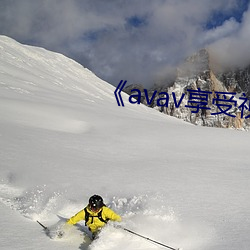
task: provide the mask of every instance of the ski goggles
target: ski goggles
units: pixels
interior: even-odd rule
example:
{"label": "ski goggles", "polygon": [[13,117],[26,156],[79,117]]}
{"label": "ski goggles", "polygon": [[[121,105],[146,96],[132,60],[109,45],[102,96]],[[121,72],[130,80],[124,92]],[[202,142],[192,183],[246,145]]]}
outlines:
{"label": "ski goggles", "polygon": [[89,207],[91,211],[96,212],[100,210],[102,208],[100,208],[96,206],[90,205]]}

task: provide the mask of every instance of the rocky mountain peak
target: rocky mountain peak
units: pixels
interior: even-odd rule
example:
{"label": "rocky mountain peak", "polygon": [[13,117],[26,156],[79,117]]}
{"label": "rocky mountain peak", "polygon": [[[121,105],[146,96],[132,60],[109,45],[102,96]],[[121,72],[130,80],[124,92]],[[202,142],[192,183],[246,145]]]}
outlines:
{"label": "rocky mountain peak", "polygon": [[[169,101],[165,106],[157,107],[157,97],[150,106],[168,115],[174,116],[197,125],[216,127],[220,127],[242,129],[249,130],[250,126],[250,118],[245,119],[242,117],[247,117],[250,113],[248,109],[250,105],[248,100],[245,106],[244,112],[241,112],[240,106],[244,98],[250,97],[250,67],[226,70],[227,71],[221,71],[222,67],[218,67],[207,49],[201,49],[201,50],[187,58],[177,69],[177,73],[176,78],[173,83],[169,86],[169,84],[152,87],[148,92],[153,94],[155,90],[167,92],[169,96]],[[177,109],[175,106],[176,99],[173,99],[173,93],[175,98],[183,100]],[[191,91],[197,93],[195,97],[190,103]],[[206,94],[207,91],[207,104],[204,105],[203,99]],[[132,88],[128,88],[126,92],[129,94]],[[241,96],[244,92],[246,96]],[[231,95],[232,91],[236,94]]]}
{"label": "rocky mountain peak", "polygon": [[177,77],[188,77],[186,76],[192,77],[199,76],[205,74],[210,68],[209,52],[205,49],[201,49],[201,50],[189,57],[177,68]]}

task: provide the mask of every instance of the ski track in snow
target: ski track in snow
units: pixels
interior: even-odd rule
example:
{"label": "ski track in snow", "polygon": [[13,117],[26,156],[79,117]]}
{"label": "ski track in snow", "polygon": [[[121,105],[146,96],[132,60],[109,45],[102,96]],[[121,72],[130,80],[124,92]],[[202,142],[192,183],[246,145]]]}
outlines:
{"label": "ski track in snow", "polygon": [[[2,116],[2,121],[14,122],[18,124],[24,125],[30,127],[44,129],[61,132],[71,133],[76,134],[80,133],[84,133],[90,130],[91,126],[87,122],[70,118],[70,116],[67,117],[64,110],[57,108],[52,108],[47,105],[43,105],[33,104],[31,107],[30,103],[10,101],[6,100],[7,101],[2,101],[0,108],[0,114],[3,113],[8,107],[9,113]],[[20,113],[20,107],[23,110]]]}

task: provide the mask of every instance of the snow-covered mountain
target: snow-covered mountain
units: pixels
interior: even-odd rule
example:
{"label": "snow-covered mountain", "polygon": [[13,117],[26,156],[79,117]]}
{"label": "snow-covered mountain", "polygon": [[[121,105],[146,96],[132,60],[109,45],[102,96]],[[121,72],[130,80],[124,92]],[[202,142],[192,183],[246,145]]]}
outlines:
{"label": "snow-covered mountain", "polygon": [[96,193],[102,195],[106,204],[122,216],[123,226],[138,233],[173,247],[181,247],[186,250],[208,250],[217,249],[224,250],[249,250],[250,181],[248,148],[250,135],[241,131],[216,129],[198,127],[166,115],[142,105],[133,105],[125,100],[129,98],[123,93],[125,107],[118,107],[114,94],[114,87],[98,78],[91,72],[65,56],[39,48],[22,45],[8,37],[0,36],[0,45],[0,202],[1,220],[0,249],[82,249],[99,250],[110,249],[132,250],[140,249],[149,250],[163,248],[146,240],[109,225],[102,232],[97,240],[92,243],[84,235],[84,222],[68,230],[62,239],[49,239],[36,222],[37,218],[52,229],[59,220],[58,215],[67,218],[79,211],[87,204],[89,196]]}
{"label": "snow-covered mountain", "polygon": [[[250,114],[249,109],[250,87],[249,89],[250,79],[250,68],[248,67],[241,69],[222,69],[222,65],[218,66],[208,50],[203,49],[189,57],[178,67],[177,71],[176,78],[172,84],[165,84],[156,85],[149,90],[150,98],[151,99],[155,90],[159,92],[167,92],[169,96],[169,103],[163,107],[159,107],[157,104],[159,98],[163,96],[158,96],[150,106],[155,108],[168,115],[174,116],[191,123],[198,125],[213,127],[233,128],[236,129],[249,130],[250,126],[250,118],[245,118]],[[173,93],[174,91],[177,100],[181,100],[182,95],[185,95],[179,107],[176,107],[173,97]],[[131,90],[135,89],[134,85],[130,85],[125,90],[126,93],[131,94]],[[242,113],[241,114],[243,99],[240,98],[248,98]],[[196,94],[190,99],[191,91],[189,90],[196,91]],[[204,91],[208,92],[206,101]],[[146,106],[147,104],[145,97],[143,102]],[[222,93],[222,92],[227,94],[225,98]],[[197,113],[197,105],[200,107]],[[233,97],[232,102],[228,101]],[[143,90],[143,85],[139,87]],[[231,95],[230,93],[235,93],[235,95]],[[198,104],[207,102],[207,104]],[[227,109],[230,104],[231,108]],[[218,91],[221,94],[217,95]]]}

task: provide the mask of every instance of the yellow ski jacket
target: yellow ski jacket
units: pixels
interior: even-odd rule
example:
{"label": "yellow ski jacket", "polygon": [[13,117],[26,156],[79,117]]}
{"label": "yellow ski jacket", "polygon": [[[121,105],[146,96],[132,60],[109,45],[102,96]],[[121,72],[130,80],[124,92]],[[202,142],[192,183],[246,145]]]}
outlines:
{"label": "yellow ski jacket", "polygon": [[[91,211],[88,207],[85,208],[89,214],[89,216],[88,221],[85,221],[86,224],[92,233],[95,233],[107,223],[103,222],[109,220],[121,222],[121,217],[112,210],[109,208],[105,206],[103,206],[99,211],[95,212]],[[85,220],[85,210],[83,209],[73,216],[67,221],[67,225],[68,224],[74,225],[75,224],[81,220]],[[105,221],[103,221],[98,218],[98,216],[100,213],[101,210],[101,217],[103,220]]]}

